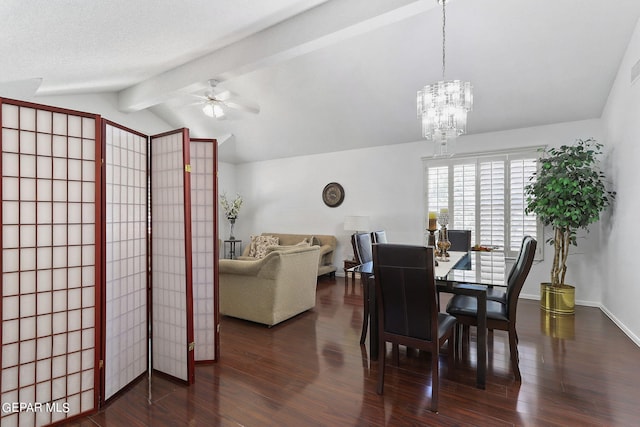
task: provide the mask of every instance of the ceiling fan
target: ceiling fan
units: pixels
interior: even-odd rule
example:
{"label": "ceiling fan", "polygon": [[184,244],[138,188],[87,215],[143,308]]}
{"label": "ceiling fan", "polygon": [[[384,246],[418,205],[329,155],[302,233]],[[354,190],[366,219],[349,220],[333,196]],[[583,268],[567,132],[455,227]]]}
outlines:
{"label": "ceiling fan", "polygon": [[208,80],[209,88],[202,96],[194,95],[198,98],[200,98],[203,105],[202,110],[207,116],[221,120],[227,119],[228,110],[236,110],[256,114],[260,113],[260,107],[256,104],[240,99],[237,95],[230,91],[217,88],[219,81],[213,79]]}

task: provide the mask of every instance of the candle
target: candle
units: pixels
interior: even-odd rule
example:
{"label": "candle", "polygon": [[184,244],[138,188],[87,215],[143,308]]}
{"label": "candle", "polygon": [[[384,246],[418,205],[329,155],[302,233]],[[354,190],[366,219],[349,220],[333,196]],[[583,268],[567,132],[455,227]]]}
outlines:
{"label": "candle", "polygon": [[437,228],[436,222],[437,220],[437,213],[434,211],[430,211],[428,215],[428,230],[436,230]]}

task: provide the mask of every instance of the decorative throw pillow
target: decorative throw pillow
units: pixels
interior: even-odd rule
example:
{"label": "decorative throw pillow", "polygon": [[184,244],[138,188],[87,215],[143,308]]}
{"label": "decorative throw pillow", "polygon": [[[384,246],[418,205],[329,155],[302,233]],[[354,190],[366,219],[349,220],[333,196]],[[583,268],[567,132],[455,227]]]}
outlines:
{"label": "decorative throw pillow", "polygon": [[308,247],[312,246],[308,243],[307,239],[304,240],[294,245],[282,245],[268,246],[266,250],[266,254],[268,254],[275,251],[284,251],[301,248],[304,247]]}
{"label": "decorative throw pillow", "polygon": [[251,238],[250,247],[249,251],[248,256],[253,257],[255,257],[256,251],[256,245],[258,238],[263,237],[261,236],[253,236],[253,235],[249,237]]}
{"label": "decorative throw pillow", "polygon": [[256,236],[255,247],[255,255],[253,255],[255,258],[260,259],[267,255],[267,247],[277,245],[279,244],[279,238],[274,236]]}

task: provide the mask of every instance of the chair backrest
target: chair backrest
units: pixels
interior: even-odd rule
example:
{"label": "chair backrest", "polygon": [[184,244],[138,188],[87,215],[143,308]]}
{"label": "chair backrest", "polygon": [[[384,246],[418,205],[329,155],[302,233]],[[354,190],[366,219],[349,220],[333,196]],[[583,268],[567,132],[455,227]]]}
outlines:
{"label": "chair backrest", "polygon": [[384,332],[429,341],[438,341],[438,315],[435,279],[434,274],[434,256],[433,247],[392,244],[373,244],[373,263],[380,327]]}
{"label": "chair backrest", "polygon": [[507,281],[507,306],[509,313],[509,318],[515,321],[515,314],[519,295],[531,268],[535,254],[537,242],[532,236],[525,236],[522,241],[521,248],[516,261],[509,274]]}
{"label": "chair backrest", "polygon": [[451,247],[447,250],[452,251],[458,251],[465,252],[471,250],[471,230],[448,230],[448,239],[451,243]]}
{"label": "chair backrest", "polygon": [[358,262],[361,264],[372,261],[372,246],[371,235],[368,233],[357,233],[353,235],[353,239],[354,252],[356,256]]}
{"label": "chair backrest", "polygon": [[382,230],[378,230],[380,231],[375,231],[371,233],[372,243],[388,243],[387,240],[386,231]]}

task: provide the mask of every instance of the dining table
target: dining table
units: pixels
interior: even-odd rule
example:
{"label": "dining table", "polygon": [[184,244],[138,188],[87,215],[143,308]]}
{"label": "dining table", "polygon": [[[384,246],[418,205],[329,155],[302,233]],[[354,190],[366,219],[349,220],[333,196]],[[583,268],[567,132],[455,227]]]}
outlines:
{"label": "dining table", "polygon": [[[506,264],[504,252],[496,250],[488,251],[449,252],[449,257],[444,259],[437,257],[434,271],[437,291],[459,295],[467,295],[477,298],[478,323],[477,328],[477,368],[476,387],[485,389],[487,365],[487,332],[486,313],[487,289],[491,286],[506,286]],[[371,360],[378,360],[378,314],[376,301],[375,282],[373,271],[373,261],[349,268],[349,272],[359,273],[363,284],[364,304],[368,304],[369,312],[369,352]]]}

